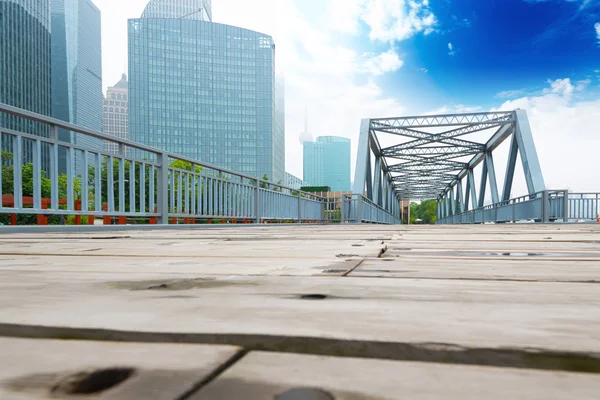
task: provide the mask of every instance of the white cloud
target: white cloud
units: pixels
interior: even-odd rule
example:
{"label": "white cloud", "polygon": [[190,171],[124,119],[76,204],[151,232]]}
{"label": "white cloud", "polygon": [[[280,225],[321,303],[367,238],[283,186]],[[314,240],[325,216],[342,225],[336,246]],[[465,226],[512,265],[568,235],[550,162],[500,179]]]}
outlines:
{"label": "white cloud", "polygon": [[565,78],[563,79],[549,80],[550,88],[547,88],[542,91],[542,94],[547,94],[552,93],[557,94],[567,100],[571,100],[574,93],[583,91],[591,82],[589,79],[585,80],[577,81],[575,85],[572,84],[570,78]]}
{"label": "white cloud", "polygon": [[600,46],[600,22],[597,22],[594,26],[596,33],[597,39]]}
{"label": "white cloud", "polygon": [[448,44],[448,50],[449,50],[448,54],[452,56],[455,55],[455,51],[454,50],[453,45],[450,41]]}
{"label": "white cloud", "polygon": [[513,98],[524,95],[525,94],[525,90],[521,89],[517,90],[509,90],[500,92],[496,94],[496,97],[503,99],[508,99]]}
{"label": "white cloud", "polygon": [[400,60],[397,53],[392,49],[373,57],[367,59],[364,65],[365,71],[369,73],[374,76],[377,76],[388,72],[392,72],[398,70],[403,66],[404,62]]}
{"label": "white cloud", "polygon": [[433,31],[437,23],[437,19],[429,7],[429,0],[424,0],[420,1],[416,0],[347,0],[351,3],[357,1],[363,5],[361,19],[370,27],[370,39],[387,42],[404,40],[418,33],[430,34]]}
{"label": "white cloud", "polygon": [[597,128],[600,124],[600,100],[590,101],[581,101],[573,100],[573,93],[586,87],[585,83],[572,85],[569,78],[549,81],[550,87],[537,96],[524,97],[506,102],[499,108],[503,110],[523,109],[527,111],[535,141],[536,146],[547,187],[551,189],[568,189],[576,191],[598,191],[598,179],[597,172],[600,168],[600,160],[597,154],[600,144],[600,137],[597,133]]}

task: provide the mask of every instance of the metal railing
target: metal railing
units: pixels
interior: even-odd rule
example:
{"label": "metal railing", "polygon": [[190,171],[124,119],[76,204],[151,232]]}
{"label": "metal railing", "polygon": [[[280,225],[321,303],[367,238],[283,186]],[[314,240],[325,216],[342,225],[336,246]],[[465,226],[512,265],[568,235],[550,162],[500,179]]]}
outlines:
{"label": "metal railing", "polygon": [[[0,166],[0,216],[11,215],[11,224],[16,224],[16,215],[35,215],[39,224],[48,224],[48,218],[66,217],[87,218],[89,224],[93,224],[96,217],[103,217],[109,224],[116,218],[122,225],[138,219],[145,223],[163,224],[208,222],[212,221],[258,223],[269,221],[304,223],[399,223],[398,219],[359,195],[335,199],[323,197],[221,168],[128,140],[119,138],[0,103],[0,112],[49,126],[49,138],[0,127],[0,141],[3,151]],[[119,151],[116,155],[103,149],[79,145],[73,137],[85,137],[117,144]],[[70,141],[62,140],[67,132]],[[348,217],[341,218],[348,209]]]}
{"label": "metal railing", "polygon": [[569,222],[594,221],[598,221],[600,218],[600,193],[573,193],[569,192],[568,201],[568,218]]}
{"label": "metal railing", "polygon": [[530,221],[546,223],[557,222],[596,221],[600,213],[600,193],[571,193],[566,190],[548,190],[512,199],[439,219],[437,224],[471,224],[494,223],[506,223],[522,221]]}

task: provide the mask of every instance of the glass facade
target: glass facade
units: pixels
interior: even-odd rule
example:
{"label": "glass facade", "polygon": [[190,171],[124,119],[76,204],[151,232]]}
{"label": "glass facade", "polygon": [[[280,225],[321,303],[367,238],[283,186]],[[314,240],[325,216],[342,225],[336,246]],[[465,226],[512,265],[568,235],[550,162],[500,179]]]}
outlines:
{"label": "glass facade", "polygon": [[351,190],[351,143],[350,139],[332,136],[321,136],[315,142],[303,141],[303,179],[315,186],[329,186],[332,192],[345,192]]}
{"label": "glass facade", "polygon": [[[103,133],[120,138],[128,139],[128,84],[127,75],[123,74],[121,79],[113,86],[107,88],[107,93],[103,100]],[[105,140],[104,145],[104,150],[115,154],[119,152],[119,144]],[[126,147],[125,152],[129,150]]]}
{"label": "glass facade", "polygon": [[276,182],[285,180],[283,143],[284,133],[276,113],[275,74],[275,46],[270,36],[240,28],[216,23],[185,19],[158,19],[133,19],[129,21],[129,131],[130,139],[191,158],[254,176],[268,175],[270,180]]}
{"label": "glass facade", "polygon": [[212,9],[211,0],[150,0],[145,9],[142,15],[142,18],[175,18],[190,19],[206,21],[212,21]]}
{"label": "glass facade", "polygon": [[[102,132],[102,112],[103,108],[101,38],[101,12],[90,0],[51,0],[52,52],[51,60],[52,72],[52,117]],[[103,144],[102,140],[59,131],[59,139],[96,149],[102,149]],[[65,171],[65,154],[59,154],[59,170]],[[81,170],[80,160],[76,160],[77,172]]]}
{"label": "glass facade", "polygon": [[[50,14],[50,0],[0,0],[0,102],[45,115],[51,115]],[[2,114],[0,118],[0,126],[37,135],[48,136],[49,130],[37,123]],[[3,148],[10,150],[7,143],[3,143]]]}

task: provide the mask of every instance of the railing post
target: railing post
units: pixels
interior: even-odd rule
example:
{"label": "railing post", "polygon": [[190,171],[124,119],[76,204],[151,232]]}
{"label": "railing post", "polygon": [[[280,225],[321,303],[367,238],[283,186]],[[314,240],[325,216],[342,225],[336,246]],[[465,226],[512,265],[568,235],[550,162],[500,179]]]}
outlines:
{"label": "railing post", "polygon": [[358,224],[362,224],[362,212],[363,200],[363,196],[359,194],[358,196],[357,194],[357,222]]}
{"label": "railing post", "polygon": [[563,223],[567,223],[569,218],[569,191],[565,189],[564,194],[563,214]]}
{"label": "railing post", "polygon": [[344,223],[345,213],[345,200],[343,194],[340,199],[340,209],[341,213],[340,214],[340,224],[342,224]]}
{"label": "railing post", "polygon": [[298,201],[298,219],[297,223],[300,224],[302,223],[301,206],[302,208],[301,199],[301,194],[299,190],[297,195]]}
{"label": "railing post", "polygon": [[541,222],[544,223],[549,223],[549,191],[545,189],[542,193],[542,209]]}
{"label": "railing post", "polygon": [[166,225],[169,224],[169,186],[168,153],[163,152],[159,155],[160,165],[160,170],[157,181],[158,185],[157,210],[160,215],[157,223]]}
{"label": "railing post", "polygon": [[255,223],[260,224],[260,217],[261,219],[260,212],[261,209],[260,204],[260,179],[257,178],[255,182],[254,206],[255,218]]}

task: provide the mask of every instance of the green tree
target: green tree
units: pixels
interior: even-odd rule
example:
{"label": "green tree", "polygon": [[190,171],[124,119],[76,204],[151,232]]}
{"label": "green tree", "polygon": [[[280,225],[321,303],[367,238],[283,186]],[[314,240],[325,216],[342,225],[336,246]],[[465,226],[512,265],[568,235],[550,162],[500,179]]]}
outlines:
{"label": "green tree", "polygon": [[261,187],[259,188],[267,189],[269,188],[269,184],[267,183],[269,180],[269,178],[267,174],[264,174],[259,185]]}
{"label": "green tree", "polygon": [[424,200],[418,204],[414,202],[410,204],[410,223],[414,224],[418,218],[420,222],[424,224],[435,224],[437,217],[437,200]]}
{"label": "green tree", "polygon": [[[27,163],[22,166],[22,192],[23,196],[33,196],[34,180],[34,168],[33,163]],[[9,195],[14,194],[14,165],[2,167],[2,194]],[[41,198],[51,198],[51,179],[46,177],[46,171],[41,170]],[[68,180],[66,174],[62,174],[58,176],[58,183],[59,199],[67,199],[67,184]],[[73,181],[74,187],[74,199],[81,199],[81,180],[77,177]]]}

